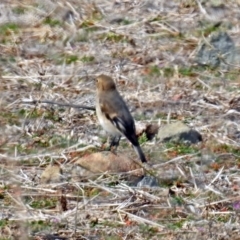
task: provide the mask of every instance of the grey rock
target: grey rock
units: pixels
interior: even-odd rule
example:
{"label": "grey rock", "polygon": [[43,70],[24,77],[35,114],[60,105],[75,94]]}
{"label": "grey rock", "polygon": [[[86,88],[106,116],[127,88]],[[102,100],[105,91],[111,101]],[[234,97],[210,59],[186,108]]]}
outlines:
{"label": "grey rock", "polygon": [[181,141],[194,144],[199,142],[202,141],[202,137],[200,133],[193,129],[192,129],[183,123],[181,122],[177,122],[173,123],[166,125],[159,129],[157,137],[160,141]]}
{"label": "grey rock", "polygon": [[208,39],[209,43],[203,43],[199,50],[197,54],[196,61],[199,65],[209,66],[213,68],[220,67],[224,69],[229,68],[231,64],[235,63],[236,51],[234,42],[227,33],[223,32],[219,32],[221,33],[214,34]]}
{"label": "grey rock", "polygon": [[240,130],[239,130],[237,125],[236,125],[234,121],[232,124],[228,124],[226,127],[227,134],[228,138],[229,138],[237,142],[240,142]]}
{"label": "grey rock", "polygon": [[145,176],[137,183],[137,187],[159,187],[159,184],[158,179],[152,176]]}

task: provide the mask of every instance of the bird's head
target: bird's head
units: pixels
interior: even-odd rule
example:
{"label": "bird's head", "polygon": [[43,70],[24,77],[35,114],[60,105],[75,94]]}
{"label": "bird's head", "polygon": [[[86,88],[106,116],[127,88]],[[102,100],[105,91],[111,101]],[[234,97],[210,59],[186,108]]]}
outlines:
{"label": "bird's head", "polygon": [[103,91],[114,90],[116,89],[116,86],[113,79],[110,77],[106,75],[102,75],[104,74],[100,75],[96,78],[97,80],[97,88],[99,91]]}

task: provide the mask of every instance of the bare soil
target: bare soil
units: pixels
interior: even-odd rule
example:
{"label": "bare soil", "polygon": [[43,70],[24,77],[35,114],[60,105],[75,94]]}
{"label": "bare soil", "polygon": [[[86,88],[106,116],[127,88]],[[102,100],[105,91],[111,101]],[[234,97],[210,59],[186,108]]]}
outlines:
{"label": "bare soil", "polygon": [[[6,1],[0,2],[0,200],[0,239],[105,239],[109,240],[132,239],[194,239],[239,240],[240,186],[240,82],[238,64],[226,63],[226,68],[214,68],[197,64],[196,59],[197,53],[203,43],[209,43],[212,33],[225,32],[232,38],[238,53],[240,41],[240,1],[178,1],[108,1],[62,0],[56,1],[44,0]],[[82,105],[95,108],[95,76],[104,73],[114,78],[136,121],[137,129],[150,123],[162,127],[169,122],[182,121],[202,134],[204,142],[194,145],[170,142],[160,142],[155,138],[148,142],[144,136],[140,136],[139,140],[152,168],[151,172],[159,181],[159,187],[135,187],[127,185],[126,174],[113,174],[105,173],[82,177],[74,173],[82,171],[74,163],[75,156],[82,157],[101,151],[107,137],[99,125],[94,110],[61,106],[37,102],[47,100],[61,103]],[[117,153],[136,159],[136,154],[126,140],[122,140]],[[46,169],[51,176],[50,181],[41,181]]]}

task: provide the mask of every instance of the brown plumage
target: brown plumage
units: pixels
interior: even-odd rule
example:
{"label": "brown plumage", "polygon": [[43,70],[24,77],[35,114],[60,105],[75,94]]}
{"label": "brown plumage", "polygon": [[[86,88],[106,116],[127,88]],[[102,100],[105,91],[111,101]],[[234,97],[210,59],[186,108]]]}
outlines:
{"label": "brown plumage", "polygon": [[141,161],[146,162],[145,156],[139,144],[138,139],[136,135],[134,121],[130,112],[126,104],[121,96],[117,90],[116,86],[112,78],[108,76],[104,75],[97,76],[97,101],[96,110],[99,121],[103,128],[115,138],[118,138],[119,141],[123,134],[132,144]]}

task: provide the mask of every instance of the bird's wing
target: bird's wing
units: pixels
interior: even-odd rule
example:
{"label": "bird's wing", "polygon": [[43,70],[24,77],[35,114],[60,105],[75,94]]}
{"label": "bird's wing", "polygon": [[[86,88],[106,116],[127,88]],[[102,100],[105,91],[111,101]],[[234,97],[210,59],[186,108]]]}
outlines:
{"label": "bird's wing", "polygon": [[[114,126],[121,132],[125,135],[129,130],[129,128],[132,123],[132,118],[128,119],[126,119],[126,113],[125,115],[124,111],[129,111],[126,108],[125,103],[122,101],[118,101],[116,102],[115,100],[111,101],[112,102],[107,101],[103,98],[104,99],[100,99],[99,105],[100,104],[101,111],[109,121],[111,121]],[[123,111],[121,111],[122,107],[125,110]]]}

